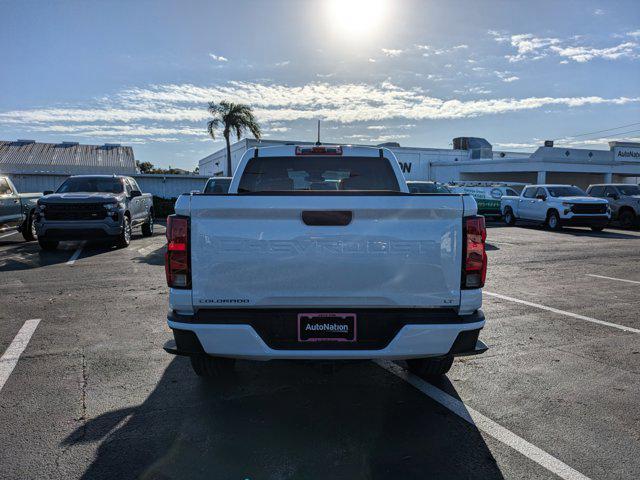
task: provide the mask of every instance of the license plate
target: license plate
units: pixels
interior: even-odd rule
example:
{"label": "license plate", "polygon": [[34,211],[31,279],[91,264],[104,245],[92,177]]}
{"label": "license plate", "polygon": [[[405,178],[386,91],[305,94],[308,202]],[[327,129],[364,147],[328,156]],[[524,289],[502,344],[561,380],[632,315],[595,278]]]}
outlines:
{"label": "license plate", "polygon": [[356,314],[350,313],[300,313],[298,316],[298,341],[303,342],[325,341],[340,342],[355,342],[357,337],[357,323]]}

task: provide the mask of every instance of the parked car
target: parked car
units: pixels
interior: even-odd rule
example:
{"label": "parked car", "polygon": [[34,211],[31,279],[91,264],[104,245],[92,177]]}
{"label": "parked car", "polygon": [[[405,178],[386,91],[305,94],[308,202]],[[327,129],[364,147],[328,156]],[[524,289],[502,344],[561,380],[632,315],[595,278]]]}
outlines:
{"label": "parked car", "polygon": [[232,178],[230,177],[213,177],[209,178],[202,193],[209,194],[227,194]]}
{"label": "parked car", "polygon": [[601,231],[610,222],[610,210],[606,200],[590,197],[578,187],[570,185],[531,185],[524,188],[520,196],[502,196],[501,201],[501,209],[504,220],[507,224],[512,225],[518,220],[543,224],[552,230],[557,230],[566,225],[591,227],[593,231]]}
{"label": "parked car", "polygon": [[[515,196],[519,194],[512,188],[503,184],[476,185],[472,184],[464,184],[464,182],[460,184],[452,183],[446,186],[454,193],[462,193],[471,195],[476,201],[478,205],[478,213],[488,217],[501,217],[501,207],[500,200],[504,195]],[[486,182],[477,182],[481,184]]]}
{"label": "parked car", "polygon": [[242,158],[226,195],[186,195],[178,197],[175,215],[168,217],[166,269],[170,308],[167,321],[176,341],[164,348],[170,353],[189,356],[196,375],[213,376],[232,368],[235,358],[260,360],[283,359],[331,360],[384,358],[407,361],[412,371],[424,375],[442,375],[450,369],[454,356],[480,354],[488,348],[477,338],[486,321],[480,308],[487,263],[484,218],[477,215],[476,201],[464,194],[411,195],[394,154],[389,149],[351,146],[275,146],[248,150]]}
{"label": "parked car", "polygon": [[34,216],[37,199],[41,197],[43,193],[19,193],[9,177],[5,176],[0,176],[0,232],[12,230],[18,230],[26,241],[32,241],[36,239],[36,234],[34,224]]}
{"label": "parked car", "polygon": [[595,197],[603,198],[608,201],[611,211],[612,219],[619,221],[620,225],[626,228],[638,225],[640,217],[640,186],[631,184],[599,184],[589,186],[587,192],[590,196]]}
{"label": "parked car", "polygon": [[140,227],[143,236],[152,236],[154,226],[152,194],[143,194],[135,179],[126,176],[92,175],[71,176],[54,192],[44,192],[47,194],[38,200],[35,221],[39,244],[45,250],[55,249],[61,240],[101,240],[111,242],[120,247],[125,247],[129,245],[133,228]]}
{"label": "parked car", "polygon": [[446,194],[451,193],[451,190],[444,185],[440,183],[431,181],[406,181],[410,193],[425,193],[429,194],[436,193],[444,193]]}

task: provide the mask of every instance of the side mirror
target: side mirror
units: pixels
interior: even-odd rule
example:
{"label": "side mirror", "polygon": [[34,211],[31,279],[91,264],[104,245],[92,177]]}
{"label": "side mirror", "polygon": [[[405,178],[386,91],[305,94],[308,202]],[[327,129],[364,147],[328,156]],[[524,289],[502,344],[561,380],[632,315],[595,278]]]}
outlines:
{"label": "side mirror", "polygon": [[140,197],[142,194],[142,192],[138,190],[132,190],[131,194],[131,198],[133,198]]}
{"label": "side mirror", "polygon": [[43,196],[49,195],[55,193],[51,190],[46,190],[43,192]]}
{"label": "side mirror", "polygon": [[535,197],[539,200],[545,201],[547,197],[543,194],[540,194]]}

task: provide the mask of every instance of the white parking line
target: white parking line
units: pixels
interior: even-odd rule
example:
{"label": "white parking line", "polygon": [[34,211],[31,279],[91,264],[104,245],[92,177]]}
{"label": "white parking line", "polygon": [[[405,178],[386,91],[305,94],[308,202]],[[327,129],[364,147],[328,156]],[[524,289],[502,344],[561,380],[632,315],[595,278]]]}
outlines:
{"label": "white parking line", "polygon": [[68,265],[74,265],[75,261],[78,259],[82,251],[82,249],[85,244],[86,243],[82,242],[74,253],[66,263]]}
{"label": "white parking line", "polygon": [[552,312],[561,315],[563,315],[589,322],[614,328],[633,333],[640,333],[640,329],[638,329],[597,319],[590,317],[562,310],[547,306],[499,294],[486,291],[483,291],[483,294],[509,301]]}
{"label": "white parking line", "polygon": [[630,283],[635,284],[640,284],[640,281],[631,280],[618,278],[605,276],[593,274],[587,274],[587,276],[604,279],[618,281]]}
{"label": "white parking line", "polygon": [[586,476],[572,468],[543,450],[528,442],[512,432],[443,391],[404,369],[395,363],[385,360],[374,360],[378,365],[407,382],[429,397],[466,421],[492,437],[515,450],[561,478],[567,480],[590,480]]}
{"label": "white parking line", "polygon": [[16,231],[6,234],[0,236],[0,240],[2,238],[5,238],[16,234],[20,232],[17,231]]}
{"label": "white parking line", "polygon": [[40,322],[40,319],[32,319],[26,321],[22,327],[0,359],[0,392],[16,365],[21,355],[25,349],[37,327]]}

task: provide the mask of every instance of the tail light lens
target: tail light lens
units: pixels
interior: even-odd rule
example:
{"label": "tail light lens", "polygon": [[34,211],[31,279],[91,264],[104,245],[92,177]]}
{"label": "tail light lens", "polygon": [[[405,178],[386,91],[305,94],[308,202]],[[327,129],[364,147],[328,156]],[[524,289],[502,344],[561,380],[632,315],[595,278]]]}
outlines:
{"label": "tail light lens", "polygon": [[167,250],[165,256],[165,271],[168,286],[173,288],[182,289],[191,289],[190,251],[189,244],[189,218],[184,216],[170,215],[167,219],[166,238],[167,236]]}
{"label": "tail light lens", "polygon": [[462,287],[468,289],[482,288],[485,284],[487,264],[487,257],[485,248],[486,234],[485,218],[482,216],[464,217],[464,242],[463,246],[464,252],[463,258]]}

